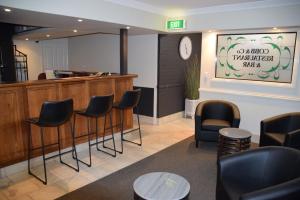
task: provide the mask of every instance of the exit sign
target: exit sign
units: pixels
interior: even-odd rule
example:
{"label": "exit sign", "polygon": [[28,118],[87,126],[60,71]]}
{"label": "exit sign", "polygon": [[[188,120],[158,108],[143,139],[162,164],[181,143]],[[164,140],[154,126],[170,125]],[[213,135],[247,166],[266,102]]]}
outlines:
{"label": "exit sign", "polygon": [[168,30],[172,30],[185,29],[186,23],[186,21],[182,19],[180,20],[171,20],[167,21],[167,28]]}

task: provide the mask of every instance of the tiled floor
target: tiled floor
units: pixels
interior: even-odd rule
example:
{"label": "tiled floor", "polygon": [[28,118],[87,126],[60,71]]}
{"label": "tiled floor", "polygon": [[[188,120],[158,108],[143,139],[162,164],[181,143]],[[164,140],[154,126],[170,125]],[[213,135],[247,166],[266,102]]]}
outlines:
{"label": "tiled floor", "polygon": [[[60,196],[97,180],[131,164],[136,162],[161,150],[186,138],[194,134],[194,120],[182,118],[162,125],[156,125],[142,124],[143,143],[142,147],[136,145],[125,143],[123,154],[118,154],[116,158],[111,157],[103,153],[97,151],[93,147],[92,154],[92,167],[90,168],[84,165],[80,164],[80,171],[79,173],[59,163],[57,159],[47,161],[48,185],[44,185],[39,181],[27,174],[27,168],[23,171],[6,177],[2,177],[0,181],[0,199],[3,200],[19,199],[26,200],[41,200],[54,199]],[[87,149],[79,153],[80,158],[84,159],[88,158]],[[67,154],[64,158],[66,162],[74,162]],[[126,137],[137,139],[136,135],[126,135]],[[42,167],[38,165],[37,169],[41,175]],[[119,137],[117,140],[119,145]]]}

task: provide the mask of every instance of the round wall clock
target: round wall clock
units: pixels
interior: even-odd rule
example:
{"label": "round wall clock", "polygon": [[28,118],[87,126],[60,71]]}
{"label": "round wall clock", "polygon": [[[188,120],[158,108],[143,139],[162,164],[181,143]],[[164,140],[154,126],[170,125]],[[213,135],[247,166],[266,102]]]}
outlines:
{"label": "round wall clock", "polygon": [[186,60],[191,56],[192,52],[192,42],[190,38],[191,37],[185,36],[181,39],[179,46],[179,51],[180,57],[184,60]]}

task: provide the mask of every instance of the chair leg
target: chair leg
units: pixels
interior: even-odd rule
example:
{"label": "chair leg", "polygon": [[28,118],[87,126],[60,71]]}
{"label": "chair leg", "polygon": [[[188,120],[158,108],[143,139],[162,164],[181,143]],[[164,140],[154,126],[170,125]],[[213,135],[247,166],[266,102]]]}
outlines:
{"label": "chair leg", "polygon": [[123,134],[124,126],[124,111],[125,110],[121,109],[121,117],[120,115],[121,119],[121,150],[122,151],[118,152],[122,154],[123,152],[123,146],[124,134],[123,136],[124,132]]}
{"label": "chair leg", "polygon": [[137,109],[137,114],[138,124],[139,136],[140,140],[140,144],[137,145],[141,146],[142,144],[142,139],[140,125],[139,115],[138,106]]}
{"label": "chair leg", "polygon": [[30,126],[30,130],[28,136],[28,174],[31,174],[30,166],[31,154],[31,144],[32,146],[31,141],[31,125],[28,126]]}
{"label": "chair leg", "polygon": [[[72,155],[75,150],[75,156],[74,160],[75,159],[77,163],[77,168],[76,168],[72,166],[67,163],[65,163],[62,159],[61,146],[60,133],[60,129],[58,125],[57,129],[58,137],[58,141],[59,153],[60,163],[65,165],[78,172],[79,172],[79,167],[78,163],[77,156],[76,148],[74,147],[74,143],[73,141],[72,148]],[[71,136],[73,139],[72,129],[72,125],[70,121],[70,123]]]}
{"label": "chair leg", "polygon": [[57,129],[57,133],[58,143],[59,155],[60,163],[62,163],[61,152],[60,136],[60,130],[58,125]]}
{"label": "chair leg", "polygon": [[30,166],[31,150],[31,134],[30,132],[29,139],[29,147],[30,147],[29,151],[30,151],[28,155],[29,155],[28,168],[28,173],[33,176],[44,184],[46,185],[47,184],[47,180],[46,165],[45,153],[44,142],[43,128],[41,126],[40,129],[41,140],[42,150],[43,164],[44,170],[44,180],[39,177],[30,170]]}
{"label": "chair leg", "polygon": [[199,144],[199,140],[196,139],[196,148],[198,148]]}
{"label": "chair leg", "polygon": [[78,160],[76,147],[75,140],[75,130],[71,127],[75,127],[73,126],[72,125],[71,120],[70,122],[70,126],[72,138],[73,149],[72,154],[72,156],[74,151],[75,153],[75,157],[77,168],[77,170],[75,171],[79,172],[79,164]]}
{"label": "chair leg", "polygon": [[43,159],[44,173],[45,181],[43,182],[46,186],[47,182],[47,178],[46,165],[45,152],[44,137],[43,129],[42,127],[40,128],[41,132],[41,139],[42,149]]}
{"label": "chair leg", "polygon": [[[97,150],[109,155],[113,157],[116,157],[116,153],[114,139],[113,130],[112,133],[112,138],[109,138],[109,140],[111,139],[113,140],[114,148],[115,149],[113,149],[109,147],[105,146],[105,139],[106,133],[105,135],[106,131],[105,132],[106,128],[106,115],[104,115],[104,133],[102,138],[102,142],[103,148],[106,148],[114,151],[114,153],[113,154],[106,151],[102,150],[98,147],[98,141],[96,141],[96,144]],[[98,130],[97,126],[97,122],[96,125],[96,130]],[[111,130],[112,128],[112,123],[111,125]],[[98,136],[99,135],[95,136],[98,137]]]}
{"label": "chair leg", "polygon": [[125,139],[123,138],[125,137],[122,137],[122,141],[128,142],[134,144],[141,146],[142,144],[142,138],[140,124],[138,109],[137,110],[137,116],[138,124],[138,128],[127,132],[125,134],[122,130],[122,135],[123,135],[130,132],[138,130],[139,132],[139,138],[140,142],[139,143]]}
{"label": "chair leg", "polygon": [[114,135],[112,121],[112,114],[110,111],[110,125],[112,137],[113,143],[114,150],[113,148],[114,152],[114,157],[116,157],[116,149]]}
{"label": "chair leg", "polygon": [[[88,138],[89,154],[89,163],[87,163],[81,160],[77,157],[77,160],[83,164],[88,165],[86,166],[91,167],[92,162],[91,161],[91,145],[90,130],[90,121],[88,116],[87,119],[87,130]],[[75,123],[75,120],[74,121]]]}

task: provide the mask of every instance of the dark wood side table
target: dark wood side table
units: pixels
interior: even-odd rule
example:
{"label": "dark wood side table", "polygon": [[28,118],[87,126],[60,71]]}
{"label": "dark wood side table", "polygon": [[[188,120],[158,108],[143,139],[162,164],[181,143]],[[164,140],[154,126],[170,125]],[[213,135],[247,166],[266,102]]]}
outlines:
{"label": "dark wood side table", "polygon": [[236,152],[238,152],[249,149],[250,147],[251,140],[251,136],[252,134],[248,131],[243,129],[237,128],[224,128],[219,131],[218,150],[218,155],[217,153],[218,158],[224,155],[232,154]]}

